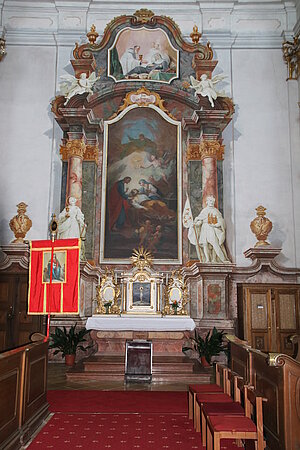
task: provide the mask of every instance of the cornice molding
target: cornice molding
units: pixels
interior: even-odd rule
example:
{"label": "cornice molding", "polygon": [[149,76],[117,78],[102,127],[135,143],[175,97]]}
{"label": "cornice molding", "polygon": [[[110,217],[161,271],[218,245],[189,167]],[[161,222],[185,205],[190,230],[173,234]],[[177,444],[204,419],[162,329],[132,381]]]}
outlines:
{"label": "cornice molding", "polygon": [[[143,7],[148,7],[154,11],[156,15],[162,15],[171,16],[181,29],[183,37],[189,42],[192,28],[195,23],[203,27],[199,31],[211,42],[215,49],[222,48],[280,48],[282,43],[282,34],[293,30],[296,35],[300,28],[300,18],[297,22],[296,8],[293,2],[286,2],[282,0],[264,0],[248,2],[241,0],[212,2],[214,1],[201,2],[197,0],[168,0],[163,4],[143,1]],[[79,42],[89,29],[91,24],[95,23],[99,34],[103,33],[105,27],[112,18],[121,14],[129,15],[141,6],[141,2],[135,2],[128,5],[121,1],[112,3],[106,0],[99,1],[93,0],[79,1],[63,0],[51,0],[44,2],[13,0],[4,0],[1,12],[2,19],[1,23],[6,29],[6,39],[7,45],[22,45],[45,46],[53,45],[64,46],[73,46],[75,42]],[[170,5],[173,9],[170,14]]]}

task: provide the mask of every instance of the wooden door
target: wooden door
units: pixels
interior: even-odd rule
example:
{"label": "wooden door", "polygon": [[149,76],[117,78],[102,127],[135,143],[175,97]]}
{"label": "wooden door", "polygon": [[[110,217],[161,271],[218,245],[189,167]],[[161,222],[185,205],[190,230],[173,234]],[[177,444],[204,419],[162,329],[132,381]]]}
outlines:
{"label": "wooden door", "polygon": [[290,355],[293,355],[293,346],[289,339],[290,336],[294,334],[299,334],[300,327],[299,320],[299,289],[295,288],[280,288],[275,290],[276,314],[276,324],[275,322],[277,351]]}
{"label": "wooden door", "polygon": [[14,347],[14,329],[13,325],[14,313],[13,307],[14,303],[13,299],[14,286],[12,277],[7,275],[2,275],[0,282],[0,351],[1,351]]}
{"label": "wooden door", "polygon": [[294,286],[272,285],[243,286],[243,308],[240,312],[242,315],[244,332],[242,337],[249,342],[252,347],[265,352],[281,352],[289,355],[293,355],[293,346],[289,339],[291,335],[300,333],[300,324],[299,287]]}
{"label": "wooden door", "polygon": [[30,335],[34,332],[42,332],[43,316],[31,316],[27,315],[27,302],[28,280],[27,274],[4,274],[0,276],[0,351],[8,350],[17,346],[25,344],[30,341]]}
{"label": "wooden door", "polygon": [[246,288],[245,297],[246,302],[245,306],[244,325],[246,332],[245,340],[249,341],[250,345],[262,351],[271,351],[272,345],[271,334],[270,332],[272,327],[271,304],[271,290],[265,287],[252,287],[250,288]]}

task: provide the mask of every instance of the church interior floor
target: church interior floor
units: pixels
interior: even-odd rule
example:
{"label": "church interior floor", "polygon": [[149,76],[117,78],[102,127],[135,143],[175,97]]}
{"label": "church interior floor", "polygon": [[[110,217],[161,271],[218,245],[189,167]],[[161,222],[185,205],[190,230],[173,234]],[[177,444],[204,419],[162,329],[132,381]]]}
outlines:
{"label": "church interior floor", "polygon": [[70,369],[62,363],[48,363],[48,389],[51,390],[124,390],[136,390],[159,391],[188,391],[188,383],[181,382],[181,383],[170,382],[146,383],[126,383],[123,381],[109,381],[103,380],[99,381],[81,380],[80,382],[70,381],[66,379],[66,371]]}

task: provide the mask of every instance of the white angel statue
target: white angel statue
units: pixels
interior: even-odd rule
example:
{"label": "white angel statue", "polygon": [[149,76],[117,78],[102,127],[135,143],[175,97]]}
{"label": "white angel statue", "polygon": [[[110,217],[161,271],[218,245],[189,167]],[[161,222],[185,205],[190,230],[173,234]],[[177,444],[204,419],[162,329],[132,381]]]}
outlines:
{"label": "white angel statue", "polygon": [[80,94],[86,93],[93,94],[92,88],[95,83],[100,77],[97,77],[94,71],[89,77],[84,73],[80,74],[80,78],[76,78],[75,76],[71,75],[62,75],[60,78],[64,80],[59,86],[61,93],[65,96],[66,100],[65,105],[69,99],[75,95]]}
{"label": "white angel statue", "polygon": [[227,77],[226,76],[218,75],[215,76],[210,80],[206,74],[201,74],[200,80],[196,80],[193,76],[190,76],[191,81],[191,85],[195,90],[195,95],[200,94],[204,97],[207,96],[212,107],[214,107],[214,101],[218,97],[225,97],[226,95],[224,91],[218,92],[215,88],[215,84]]}

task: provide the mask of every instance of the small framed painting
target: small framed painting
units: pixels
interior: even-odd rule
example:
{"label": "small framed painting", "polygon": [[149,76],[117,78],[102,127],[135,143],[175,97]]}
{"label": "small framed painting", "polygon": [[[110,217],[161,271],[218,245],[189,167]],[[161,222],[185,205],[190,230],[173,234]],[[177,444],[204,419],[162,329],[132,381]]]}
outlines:
{"label": "small framed painting", "polygon": [[125,284],[125,299],[123,312],[129,314],[157,314],[159,309],[159,291],[156,280],[150,277],[142,276],[143,277],[130,278]]}

